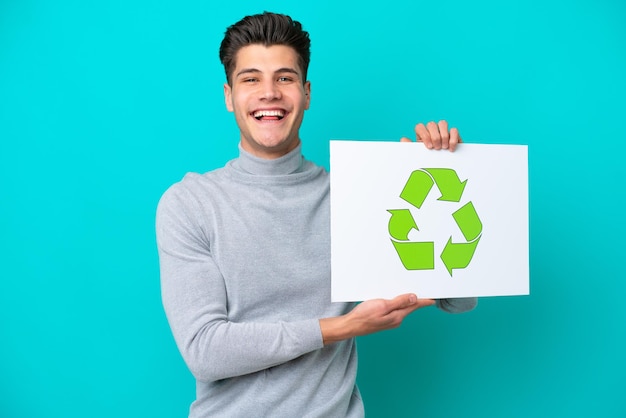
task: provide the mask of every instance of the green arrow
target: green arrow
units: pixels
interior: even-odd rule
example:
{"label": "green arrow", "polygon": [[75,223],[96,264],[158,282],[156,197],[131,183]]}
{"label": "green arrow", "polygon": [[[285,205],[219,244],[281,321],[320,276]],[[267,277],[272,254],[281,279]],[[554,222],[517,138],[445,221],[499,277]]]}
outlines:
{"label": "green arrow", "polygon": [[452,243],[452,239],[451,236],[441,254],[441,258],[449,273],[452,277],[452,269],[461,269],[468,266],[473,256],[480,237],[474,241],[466,243]]}
{"label": "green arrow", "polygon": [[472,241],[478,237],[482,231],[482,223],[471,201],[452,214],[463,235],[467,241]]}
{"label": "green arrow", "polygon": [[405,241],[408,240],[408,235],[411,229],[416,228],[414,229],[419,230],[411,214],[410,210],[406,209],[399,209],[395,210],[387,210],[392,215],[389,220],[388,229],[391,236],[396,239]]}
{"label": "green arrow", "polygon": [[421,207],[433,185],[433,180],[427,172],[420,170],[414,170],[411,174],[407,182],[400,195],[400,197],[417,208],[421,208]]}
{"label": "green arrow", "polygon": [[438,200],[444,201],[459,202],[467,182],[467,180],[461,182],[457,174],[453,169],[443,168],[428,168],[430,169],[425,169],[434,179],[441,193],[441,196]]}
{"label": "green arrow", "polygon": [[400,258],[402,263],[407,270],[419,270],[434,269],[434,242],[399,242],[391,240]]}

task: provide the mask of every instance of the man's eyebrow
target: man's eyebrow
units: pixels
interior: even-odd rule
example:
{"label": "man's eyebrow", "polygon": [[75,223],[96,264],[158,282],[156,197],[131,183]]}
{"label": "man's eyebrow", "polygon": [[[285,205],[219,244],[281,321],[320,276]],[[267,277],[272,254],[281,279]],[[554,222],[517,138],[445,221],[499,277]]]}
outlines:
{"label": "man's eyebrow", "polygon": [[299,76],[299,72],[295,69],[290,67],[284,67],[275,71],[275,73],[291,73],[295,74]]}
{"label": "man's eyebrow", "polygon": [[[300,74],[296,69],[289,67],[282,67],[273,72],[276,74],[283,73],[289,73],[294,74],[300,76]],[[245,68],[241,70],[234,77],[238,77],[245,74],[252,74],[261,73],[261,70],[254,68]]]}
{"label": "man's eyebrow", "polygon": [[245,74],[254,73],[260,73],[261,71],[255,68],[245,68],[241,70],[234,76],[238,77],[241,75]]}

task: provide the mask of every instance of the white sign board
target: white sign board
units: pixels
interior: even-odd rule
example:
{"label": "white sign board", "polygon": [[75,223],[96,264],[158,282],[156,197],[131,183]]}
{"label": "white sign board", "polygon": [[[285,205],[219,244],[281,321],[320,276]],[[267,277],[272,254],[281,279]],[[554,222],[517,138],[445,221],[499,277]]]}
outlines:
{"label": "white sign board", "polygon": [[415,293],[422,298],[447,298],[477,296],[529,295],[528,148],[522,145],[460,144],[455,152],[427,150],[422,144],[394,142],[330,141],[331,214],[332,301],[358,301],[376,298],[391,298],[404,293]]}

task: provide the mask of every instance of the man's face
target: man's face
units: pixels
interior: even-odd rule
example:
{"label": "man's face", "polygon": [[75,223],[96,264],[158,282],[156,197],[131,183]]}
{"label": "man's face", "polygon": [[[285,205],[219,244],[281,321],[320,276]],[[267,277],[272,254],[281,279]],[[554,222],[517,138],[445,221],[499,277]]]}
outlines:
{"label": "man's face", "polygon": [[305,111],[309,108],[310,98],[310,85],[308,81],[303,83],[303,73],[298,64],[298,56],[293,48],[282,45],[264,46],[257,43],[240,48],[236,56],[236,66],[231,76],[232,86],[225,84],[224,91],[226,106],[229,111],[234,112],[240,132],[242,148],[256,156],[263,158],[277,158],[293,150],[300,143],[299,130]]}

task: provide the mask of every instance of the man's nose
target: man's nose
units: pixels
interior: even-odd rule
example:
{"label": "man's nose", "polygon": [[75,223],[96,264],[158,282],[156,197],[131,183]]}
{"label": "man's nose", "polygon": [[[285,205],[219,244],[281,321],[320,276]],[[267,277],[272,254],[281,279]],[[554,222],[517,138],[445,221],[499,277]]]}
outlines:
{"label": "man's nose", "polygon": [[273,80],[268,80],[262,84],[262,90],[261,95],[262,99],[269,100],[273,100],[280,99],[281,95],[279,88]]}

